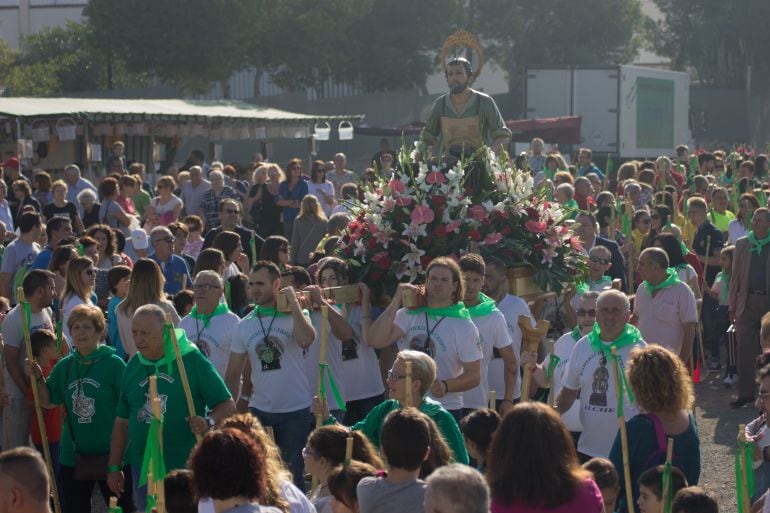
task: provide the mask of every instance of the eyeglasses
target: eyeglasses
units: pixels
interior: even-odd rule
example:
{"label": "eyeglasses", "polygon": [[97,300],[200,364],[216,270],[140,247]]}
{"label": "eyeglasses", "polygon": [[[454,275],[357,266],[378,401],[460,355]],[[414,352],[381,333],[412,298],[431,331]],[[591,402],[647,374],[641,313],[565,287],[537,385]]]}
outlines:
{"label": "eyeglasses", "polygon": [[596,315],[596,311],[595,309],[589,310],[580,309],[576,312],[577,316],[586,316],[595,317]]}
{"label": "eyeglasses", "polygon": [[194,285],[193,286],[193,290],[197,291],[201,291],[206,293],[213,290],[219,290],[222,288],[216,285],[206,284],[196,284]]}
{"label": "eyeglasses", "polygon": [[88,276],[92,276],[96,274],[97,274],[97,270],[92,268],[89,268],[84,271]]}
{"label": "eyeglasses", "polygon": [[240,210],[228,209],[223,209],[223,212],[227,214],[239,214],[240,212]]}
{"label": "eyeglasses", "polygon": [[406,376],[404,375],[397,374],[396,372],[391,369],[390,371],[389,369],[387,376],[387,380],[392,380],[396,381],[401,380],[406,378]]}
{"label": "eyeglasses", "polygon": [[175,237],[171,236],[168,237],[162,238],[160,238],[155,240],[155,243],[162,242],[171,243],[175,242]]}
{"label": "eyeglasses", "polygon": [[319,457],[319,456],[318,452],[314,451],[315,450],[308,448],[307,446],[302,448],[302,454],[303,458],[308,456],[313,457]]}
{"label": "eyeglasses", "polygon": [[606,259],[594,256],[589,256],[589,261],[594,263],[598,263],[602,265],[606,265],[610,263],[610,261]]}

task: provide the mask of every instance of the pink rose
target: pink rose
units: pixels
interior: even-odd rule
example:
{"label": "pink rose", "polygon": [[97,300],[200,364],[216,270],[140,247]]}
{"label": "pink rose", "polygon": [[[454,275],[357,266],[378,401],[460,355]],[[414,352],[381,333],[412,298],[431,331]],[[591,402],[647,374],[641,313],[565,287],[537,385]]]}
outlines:
{"label": "pink rose", "polygon": [[456,230],[461,226],[461,221],[457,220],[454,220],[446,224],[446,233],[454,232]]}
{"label": "pink rose", "polygon": [[493,245],[499,243],[502,239],[503,237],[501,233],[495,232],[487,235],[484,239],[482,243],[482,244],[489,245]]}
{"label": "pink rose", "polygon": [[419,205],[413,209],[410,216],[413,223],[418,224],[429,224],[434,220],[435,216],[434,212],[427,206],[423,205]]}
{"label": "pink rose", "polygon": [[543,222],[533,221],[535,220],[530,220],[525,223],[525,228],[529,231],[533,233],[544,233],[547,229],[547,223]]}

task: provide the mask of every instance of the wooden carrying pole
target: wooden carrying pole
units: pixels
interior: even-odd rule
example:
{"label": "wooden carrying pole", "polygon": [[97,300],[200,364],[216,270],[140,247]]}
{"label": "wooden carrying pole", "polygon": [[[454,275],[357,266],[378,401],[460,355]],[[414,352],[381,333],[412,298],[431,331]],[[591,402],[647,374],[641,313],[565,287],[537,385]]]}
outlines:
{"label": "wooden carrying pole", "polygon": [[[47,435],[46,426],[39,396],[38,383],[33,373],[30,372],[30,383],[33,394],[35,413],[39,428],[45,461],[48,472],[53,500],[55,513],[60,513],[61,509],[59,501],[57,485],[53,469],[50,448]],[[22,318],[22,329],[28,362],[32,363],[34,359],[31,342],[29,328],[30,319],[28,319],[27,312],[21,303],[25,300],[23,288],[19,287],[17,290],[17,302],[21,310]]]}
{"label": "wooden carrying pole", "polygon": [[[666,508],[671,494],[671,478],[670,474],[663,474],[662,491],[662,507],[663,513],[672,513]],[[667,441],[666,464],[670,465],[672,463],[674,439],[668,436]]]}
{"label": "wooden carrying pole", "polygon": [[406,404],[405,407],[413,407],[412,380],[412,361],[405,361],[405,370],[406,374],[405,379],[405,400]]}
{"label": "wooden carrying pole", "polygon": [[[190,419],[196,416],[195,406],[192,397],[191,389],[185,367],[182,358],[181,352],[171,318],[170,314],[166,313],[166,323],[172,327],[169,330],[177,364],[184,391]],[[203,437],[199,434],[195,434],[196,441],[200,442]]]}
{"label": "wooden carrying pole", "polygon": [[738,501],[740,501],[742,505],[742,511],[749,512],[751,504],[747,485],[748,481],[748,472],[753,470],[748,470],[749,463],[746,461],[745,452],[743,449],[743,444],[747,441],[745,433],[745,424],[738,424],[739,434],[738,433],[739,444],[738,448],[739,454],[739,470],[744,486],[739,491]]}
{"label": "wooden carrying pole", "polygon": [[353,432],[349,432],[346,438],[346,448],[345,452],[344,465],[347,466],[350,462],[352,460],[354,444],[354,439],[352,433]]}
{"label": "wooden carrying pole", "polygon": [[[550,327],[550,322],[543,320],[537,321],[536,327],[532,328],[530,316],[520,315],[518,318],[518,322],[522,335],[522,351],[526,351],[532,353],[537,353],[538,348],[541,341]],[[532,373],[535,367],[535,363],[529,360],[525,365],[521,391],[521,401],[530,401],[530,386],[532,377]]]}
{"label": "wooden carrying pole", "polygon": [[[166,513],[165,506],[165,493],[164,480],[163,478],[152,481],[152,486],[149,485],[152,474],[148,472],[148,496],[153,494],[156,498],[156,508],[158,513]],[[162,415],[161,402],[157,388],[157,378],[154,374],[149,377],[149,391],[151,408],[151,412],[154,418],[160,420]],[[158,441],[162,451],[163,443],[163,432],[162,423],[158,425]]]}
{"label": "wooden carrying pole", "polygon": [[[624,476],[624,483],[626,494],[628,513],[635,513],[634,505],[634,501],[630,471],[629,455],[628,450],[628,440],[625,420],[624,416],[618,416],[619,429],[621,437],[622,456]],[[617,357],[617,349],[612,346],[612,363],[615,386],[616,397],[618,404],[623,400]]]}
{"label": "wooden carrying pole", "polygon": [[[321,342],[319,358],[319,369],[317,385],[317,395],[322,402],[326,400],[326,397],[322,397],[322,390],[324,375],[324,366],[326,363],[326,355],[328,340],[328,306],[324,304],[321,307]],[[318,414],[316,417],[316,428],[322,427],[324,419],[322,414]]]}
{"label": "wooden carrying pole", "polygon": [[494,390],[490,390],[489,393],[489,409],[493,411],[497,411],[496,406],[497,406],[496,401],[497,403],[496,396],[496,391]]}
{"label": "wooden carrying pole", "polygon": [[708,367],[705,354],[705,350],[703,338],[702,319],[702,315],[704,295],[704,290],[707,285],[708,258],[710,258],[711,246],[711,236],[709,235],[706,242],[706,259],[704,263],[703,279],[700,285],[700,291],[701,301],[698,310],[696,329],[696,332],[698,340],[700,357],[703,369],[704,372],[708,372]]}

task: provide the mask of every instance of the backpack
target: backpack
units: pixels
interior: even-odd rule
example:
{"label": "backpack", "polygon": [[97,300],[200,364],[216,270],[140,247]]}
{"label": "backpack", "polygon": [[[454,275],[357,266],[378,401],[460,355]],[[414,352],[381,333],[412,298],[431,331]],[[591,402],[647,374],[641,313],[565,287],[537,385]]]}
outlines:
{"label": "backpack", "polygon": [[[657,449],[647,457],[641,470],[640,474],[650,468],[665,464],[666,460],[667,446],[667,438],[660,418],[654,414],[640,414],[640,416],[648,419],[653,425],[657,443]],[[672,456],[672,465],[682,470],[682,468],[679,464],[680,462],[676,454],[676,449]]]}

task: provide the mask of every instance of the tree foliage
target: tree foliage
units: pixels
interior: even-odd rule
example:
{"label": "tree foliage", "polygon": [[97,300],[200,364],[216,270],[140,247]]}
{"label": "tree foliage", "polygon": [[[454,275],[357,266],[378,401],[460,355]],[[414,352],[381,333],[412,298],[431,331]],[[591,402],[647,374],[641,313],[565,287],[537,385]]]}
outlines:
{"label": "tree foliage", "polygon": [[770,44],[770,34],[767,30],[766,21],[770,16],[770,3],[765,0],[747,0],[740,2],[726,2],[718,0],[653,0],[665,17],[662,22],[647,21],[648,42],[655,51],[670,58],[677,69],[694,68],[698,78],[703,84],[716,87],[742,88],[746,86],[747,70],[750,65],[755,78],[766,85],[770,74],[770,55],[766,52]]}
{"label": "tree foliage", "polygon": [[519,82],[523,65],[602,65],[628,63],[636,54],[640,45],[639,31],[643,17],[639,0],[542,0],[535,2],[524,0],[477,0],[476,27],[488,46],[490,55],[508,72],[509,82],[512,86]]}

